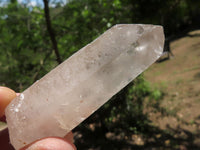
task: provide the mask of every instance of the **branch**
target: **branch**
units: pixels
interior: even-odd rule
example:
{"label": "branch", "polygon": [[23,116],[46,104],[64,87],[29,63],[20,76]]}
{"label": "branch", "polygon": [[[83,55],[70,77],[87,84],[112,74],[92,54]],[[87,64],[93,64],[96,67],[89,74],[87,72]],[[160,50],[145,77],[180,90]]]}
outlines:
{"label": "branch", "polygon": [[62,61],[58,50],[57,43],[55,36],[55,34],[51,26],[51,22],[49,13],[48,0],[43,0],[44,4],[45,17],[46,21],[47,29],[49,33],[51,40],[54,51],[56,55],[56,59],[59,64],[63,62]]}

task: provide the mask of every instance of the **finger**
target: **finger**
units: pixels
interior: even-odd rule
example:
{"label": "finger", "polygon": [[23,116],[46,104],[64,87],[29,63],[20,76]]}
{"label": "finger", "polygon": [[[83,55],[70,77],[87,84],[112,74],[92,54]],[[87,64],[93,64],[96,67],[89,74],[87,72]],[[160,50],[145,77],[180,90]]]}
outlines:
{"label": "finger", "polygon": [[22,150],[76,150],[76,149],[75,145],[70,142],[70,141],[60,138],[54,137],[49,137],[51,138],[46,138],[35,142],[21,149]]}
{"label": "finger", "polygon": [[4,115],[5,109],[8,104],[17,96],[15,92],[12,90],[6,87],[4,87],[0,86],[0,118]]}

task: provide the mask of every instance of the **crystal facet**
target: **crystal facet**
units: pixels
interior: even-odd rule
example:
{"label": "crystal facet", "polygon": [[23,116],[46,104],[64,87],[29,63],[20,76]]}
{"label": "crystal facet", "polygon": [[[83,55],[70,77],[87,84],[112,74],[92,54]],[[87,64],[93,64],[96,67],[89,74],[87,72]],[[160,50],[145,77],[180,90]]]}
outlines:
{"label": "crystal facet", "polygon": [[8,105],[6,110],[6,114],[10,137],[11,142],[16,149],[18,149],[38,139],[49,136],[58,136],[63,137],[68,132],[78,125],[114,95],[142,72],[156,60],[162,53],[164,42],[163,28],[161,26],[134,24],[123,24],[119,25],[116,25],[107,31],[98,38],[80,50],[68,59],[54,69],[37,82],[36,82]]}

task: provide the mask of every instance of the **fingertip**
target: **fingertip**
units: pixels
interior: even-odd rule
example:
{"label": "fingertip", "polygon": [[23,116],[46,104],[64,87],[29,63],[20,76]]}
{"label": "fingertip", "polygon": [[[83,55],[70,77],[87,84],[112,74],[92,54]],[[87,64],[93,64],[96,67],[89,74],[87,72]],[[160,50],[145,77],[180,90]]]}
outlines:
{"label": "fingertip", "polygon": [[0,86],[0,119],[4,114],[5,109],[9,103],[17,96],[15,92],[15,91],[12,90],[12,89],[5,87]]}
{"label": "fingertip", "polygon": [[65,140],[61,138],[58,138],[52,137],[50,138],[46,138],[35,142],[27,147],[26,147],[21,150],[76,150],[76,148],[74,144],[67,140]]}

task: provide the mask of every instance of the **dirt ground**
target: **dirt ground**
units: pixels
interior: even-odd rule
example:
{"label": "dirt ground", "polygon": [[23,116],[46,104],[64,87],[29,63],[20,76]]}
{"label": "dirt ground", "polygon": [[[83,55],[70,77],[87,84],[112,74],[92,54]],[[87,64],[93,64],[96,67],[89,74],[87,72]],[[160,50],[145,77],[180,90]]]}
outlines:
{"label": "dirt ground", "polygon": [[[146,110],[146,113],[148,113],[149,117],[153,124],[163,130],[174,131],[181,131],[174,134],[175,138],[181,137],[187,139],[189,135],[193,138],[191,142],[197,146],[200,150],[200,30],[196,30],[188,33],[184,37],[177,39],[170,44],[171,49],[174,55],[174,57],[168,60],[158,63],[153,64],[144,74],[146,79],[153,85],[153,87],[161,89],[164,94],[163,99],[159,101],[157,106],[153,108]],[[185,146],[179,149],[187,150],[187,146]],[[187,140],[186,141],[186,145],[187,145]]]}

